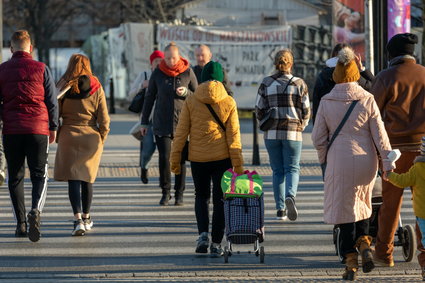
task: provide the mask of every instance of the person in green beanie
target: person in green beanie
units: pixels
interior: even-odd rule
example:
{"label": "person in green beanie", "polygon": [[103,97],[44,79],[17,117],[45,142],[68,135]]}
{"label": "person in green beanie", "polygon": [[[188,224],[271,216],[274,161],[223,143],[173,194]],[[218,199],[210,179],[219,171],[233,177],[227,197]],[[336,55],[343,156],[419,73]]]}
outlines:
{"label": "person in green beanie", "polygon": [[[221,178],[225,171],[231,168],[238,174],[243,174],[243,165],[242,148],[240,136],[240,128],[236,103],[234,99],[227,93],[222,83],[223,77],[222,67],[219,63],[211,61],[202,69],[201,82],[194,94],[187,97],[182,109],[172,145],[170,162],[172,173],[180,174],[182,151],[189,136],[189,157],[195,189],[195,208],[199,237],[195,253],[208,253],[208,246],[213,257],[224,255],[221,246],[225,226],[223,196],[221,189]],[[213,202],[212,230],[211,234],[212,242],[209,246],[209,215],[208,209],[211,196],[211,179],[213,184],[212,188]],[[216,113],[219,121],[214,118],[212,111]]]}

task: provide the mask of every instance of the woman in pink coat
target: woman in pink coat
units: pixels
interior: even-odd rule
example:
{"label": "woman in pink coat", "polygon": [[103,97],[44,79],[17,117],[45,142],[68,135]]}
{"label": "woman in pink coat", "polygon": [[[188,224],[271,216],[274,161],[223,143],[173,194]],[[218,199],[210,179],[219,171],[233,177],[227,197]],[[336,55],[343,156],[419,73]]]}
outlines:
{"label": "woman in pink coat", "polygon": [[[347,47],[338,52],[338,63],[333,74],[333,80],[337,83],[331,92],[323,97],[319,107],[316,120],[312,134],[313,143],[318,152],[320,164],[327,162],[327,166],[324,178],[324,222],[331,224],[339,224],[341,231],[341,253],[346,259],[346,268],[342,279],[354,280],[358,267],[358,248],[362,258],[363,273],[370,272],[374,267],[372,255],[370,248],[371,238],[369,234],[369,219],[372,211],[371,202],[372,191],[378,168],[378,159],[377,150],[383,158],[383,166],[385,171],[393,169],[391,162],[386,159],[391,148],[379,111],[373,96],[358,85],[357,81],[360,76],[356,62],[357,58],[351,48]],[[347,120],[328,151],[328,144],[351,104],[354,100],[358,100]]]}

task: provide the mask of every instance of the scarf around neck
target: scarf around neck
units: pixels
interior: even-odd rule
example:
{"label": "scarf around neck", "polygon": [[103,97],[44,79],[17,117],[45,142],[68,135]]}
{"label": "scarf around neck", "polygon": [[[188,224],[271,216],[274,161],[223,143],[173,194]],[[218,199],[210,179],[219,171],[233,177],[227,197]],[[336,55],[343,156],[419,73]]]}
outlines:
{"label": "scarf around neck", "polygon": [[162,72],[168,76],[173,77],[174,77],[184,72],[185,71],[189,68],[189,61],[184,58],[180,57],[180,59],[171,69],[165,62],[163,59],[159,65],[159,68]]}

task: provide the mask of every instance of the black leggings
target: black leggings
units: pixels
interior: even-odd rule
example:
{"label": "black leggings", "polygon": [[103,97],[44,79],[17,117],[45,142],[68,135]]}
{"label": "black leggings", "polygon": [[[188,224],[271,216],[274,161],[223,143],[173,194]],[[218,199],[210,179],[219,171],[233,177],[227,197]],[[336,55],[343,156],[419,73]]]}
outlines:
{"label": "black leggings", "polygon": [[68,180],[68,186],[69,184],[68,191],[69,197],[74,214],[80,213],[89,214],[93,196],[93,184],[84,181],[74,180]]}
{"label": "black leggings", "polygon": [[225,160],[206,162],[191,162],[192,173],[195,189],[195,211],[199,235],[203,232],[208,232],[210,220],[209,219],[209,204],[211,197],[211,181],[212,183],[213,206],[212,221],[212,229],[211,234],[213,243],[221,243],[224,234],[225,224],[223,194],[221,188],[221,178],[226,170],[232,167],[231,160],[226,158]]}
{"label": "black leggings", "polygon": [[357,252],[355,247],[357,239],[361,236],[369,235],[369,219],[365,219],[360,221],[351,223],[339,224],[340,229],[341,245],[341,254],[344,256],[349,253]]}

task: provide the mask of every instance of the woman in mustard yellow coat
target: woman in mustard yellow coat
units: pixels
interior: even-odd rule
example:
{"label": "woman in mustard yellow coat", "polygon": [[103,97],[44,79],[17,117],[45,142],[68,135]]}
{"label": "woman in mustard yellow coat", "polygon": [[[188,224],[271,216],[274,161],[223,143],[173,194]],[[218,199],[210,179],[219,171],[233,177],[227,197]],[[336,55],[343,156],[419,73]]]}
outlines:
{"label": "woman in mustard yellow coat", "polygon": [[[218,256],[224,255],[220,245],[224,234],[224,212],[220,182],[223,174],[227,169],[232,168],[238,173],[243,173],[243,167],[242,148],[240,138],[240,129],[235,99],[228,95],[222,83],[223,77],[223,70],[219,63],[211,61],[204,67],[201,77],[203,83],[199,85],[194,94],[187,97],[180,116],[172,146],[170,162],[172,173],[179,174],[181,153],[189,136],[189,157],[195,188],[195,212],[197,221],[199,236],[196,253],[207,253],[209,244],[208,234],[209,222],[208,206],[211,193],[211,180],[213,184],[213,199],[212,242],[210,248],[211,255]],[[207,103],[211,106],[226,130],[221,127],[208,108]]]}

